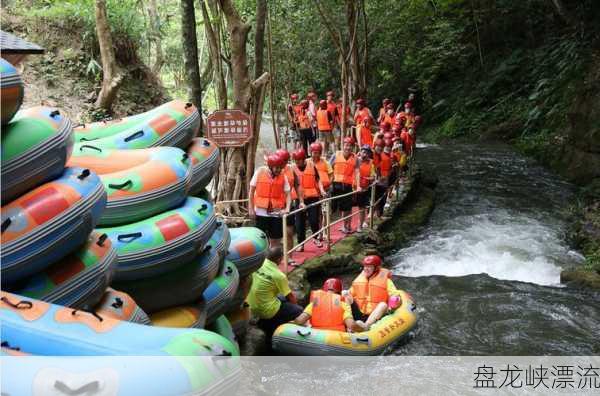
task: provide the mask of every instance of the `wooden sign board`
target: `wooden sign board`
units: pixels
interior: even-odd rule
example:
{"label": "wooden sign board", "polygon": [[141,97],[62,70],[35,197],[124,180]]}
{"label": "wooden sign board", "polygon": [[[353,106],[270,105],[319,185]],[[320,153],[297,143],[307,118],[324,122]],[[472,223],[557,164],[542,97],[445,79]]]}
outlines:
{"label": "wooden sign board", "polygon": [[220,110],[214,112],[208,116],[207,123],[207,138],[214,142],[218,147],[239,147],[243,146],[251,139],[253,132],[250,116],[240,110]]}

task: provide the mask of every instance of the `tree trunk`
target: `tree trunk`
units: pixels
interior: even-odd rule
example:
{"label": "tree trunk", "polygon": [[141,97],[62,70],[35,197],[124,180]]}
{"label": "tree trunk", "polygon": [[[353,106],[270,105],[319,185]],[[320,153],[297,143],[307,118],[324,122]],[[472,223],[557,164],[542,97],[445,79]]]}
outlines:
{"label": "tree trunk", "polygon": [[[194,0],[181,0],[181,9],[182,21],[181,25],[184,62],[188,83],[189,97],[191,102],[195,104],[201,114],[202,108],[202,90],[199,66],[197,45],[196,22],[194,4]],[[201,119],[200,133],[202,134],[202,117]]]}
{"label": "tree trunk", "polygon": [[103,78],[101,90],[95,104],[98,107],[110,112],[115,99],[124,76],[117,65],[114,52],[112,38],[106,8],[106,0],[95,0],[95,7],[96,29],[100,50],[103,74]]}
{"label": "tree trunk", "polygon": [[[227,89],[221,56],[220,43],[220,38],[218,34],[218,26],[214,26],[204,0],[200,1],[202,11],[205,29],[205,33],[209,46],[210,61],[213,65],[213,80],[216,86],[216,92],[218,109],[227,109]],[[217,16],[214,14],[213,18]],[[219,11],[215,8],[217,12]]]}
{"label": "tree trunk", "polygon": [[[253,127],[253,138],[245,147],[223,150],[222,159],[220,165],[219,181],[217,195],[217,201],[242,199],[247,197],[248,185],[254,169],[254,159],[258,142],[264,97],[264,87],[270,78],[267,72],[262,75],[251,84],[250,80],[246,49],[248,35],[251,27],[243,21],[234,6],[232,0],[218,0],[219,6],[226,20],[229,35],[230,53],[229,66],[230,64],[233,92],[233,107],[241,110],[250,114]],[[232,205],[224,210],[226,214],[240,214],[238,205]],[[264,15],[262,23],[264,28]],[[263,37],[260,42],[265,42]],[[265,34],[263,29],[261,34]]]}
{"label": "tree trunk", "polygon": [[357,2],[354,0],[346,0],[346,8],[347,24],[349,32],[349,51],[350,75],[350,97],[356,98],[364,94],[361,90],[360,83],[362,79],[360,69],[360,64],[358,43],[357,34],[358,27],[357,8],[356,10]]}
{"label": "tree trunk", "polygon": [[160,19],[157,5],[156,0],[149,0],[147,9],[150,21],[150,30],[149,34],[151,42],[153,42],[155,47],[155,60],[151,68],[154,75],[159,78],[161,70],[164,64],[164,56],[162,48],[162,35],[160,29]]}

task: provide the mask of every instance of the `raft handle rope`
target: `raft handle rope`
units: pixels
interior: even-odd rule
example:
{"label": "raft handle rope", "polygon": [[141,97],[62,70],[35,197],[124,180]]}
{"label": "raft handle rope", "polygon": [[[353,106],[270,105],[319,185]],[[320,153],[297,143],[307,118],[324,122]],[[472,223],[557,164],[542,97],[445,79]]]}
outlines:
{"label": "raft handle rope", "polygon": [[124,139],[125,142],[129,142],[129,141],[137,139],[144,136],[144,131],[140,130],[129,136]]}
{"label": "raft handle rope", "polygon": [[211,143],[207,140],[205,138],[202,142],[203,146],[208,147],[209,147]]}
{"label": "raft handle rope", "polygon": [[134,233],[124,234],[118,235],[117,239],[121,242],[132,242],[132,241],[141,237],[142,237],[142,233],[140,232],[136,232]]}
{"label": "raft handle rope", "polygon": [[122,190],[130,188],[134,185],[133,184],[132,180],[127,180],[126,182],[119,184],[109,184],[108,187],[113,189]]}
{"label": "raft handle rope", "polygon": [[109,236],[105,233],[99,237],[97,242],[95,243],[99,246],[102,247],[104,243],[108,237]]}
{"label": "raft handle rope", "polygon": [[89,176],[90,176],[91,173],[89,169],[84,169],[81,173],[81,174],[76,177],[80,180],[83,180]]}
{"label": "raft handle rope", "polygon": [[188,159],[189,157],[187,153],[184,153],[182,157],[182,162],[185,163]]}
{"label": "raft handle rope", "polygon": [[93,381],[86,384],[76,389],[73,389],[69,386],[60,380],[56,380],[54,384],[54,388],[60,392],[67,395],[71,395],[92,394],[97,392],[100,390],[100,386],[99,381]]}
{"label": "raft handle rope", "polygon": [[229,266],[228,265],[224,273],[224,274],[228,276],[232,274],[233,273],[233,269]]}
{"label": "raft handle rope", "polygon": [[10,226],[12,222],[11,218],[9,217],[2,222],[1,227],[1,233],[4,233]]}
{"label": "raft handle rope", "polygon": [[185,105],[185,109],[187,109],[193,106],[194,105],[190,102],[187,102]]}
{"label": "raft handle rope", "polygon": [[367,338],[356,337],[355,340],[359,343],[369,344],[369,340],[368,336]]}
{"label": "raft handle rope", "polygon": [[305,332],[301,331],[303,330],[300,330],[300,329],[296,331],[298,335],[303,336],[301,337],[306,337],[310,335],[311,335],[311,331],[309,330],[308,330]]}
{"label": "raft handle rope", "polygon": [[212,249],[212,245],[208,244],[203,248],[203,249],[202,253],[206,253],[210,251]]}
{"label": "raft handle rope", "polygon": [[85,147],[86,148],[87,148],[95,150],[99,152],[100,152],[104,151],[100,148],[92,145],[87,145],[87,144],[85,145],[81,145],[80,147],[80,151],[83,151]]}
{"label": "raft handle rope", "polygon": [[119,309],[123,307],[124,303],[122,299],[118,297],[116,297],[114,302],[110,305],[113,307],[117,309]]}
{"label": "raft handle rope", "polygon": [[20,351],[20,349],[19,347],[15,347],[11,346],[10,345],[7,341],[2,341],[0,344],[1,347],[9,349],[15,351]]}
{"label": "raft handle rope", "polygon": [[90,314],[96,318],[101,322],[103,322],[104,319],[97,313],[93,311],[89,311],[81,309],[74,309],[72,312],[72,316],[75,316],[78,312],[82,312]]}
{"label": "raft handle rope", "polygon": [[7,297],[4,296],[0,298],[0,301],[4,302],[6,304],[16,309],[29,309],[33,308],[33,304],[31,301],[23,300],[22,300],[17,303],[16,304],[10,301]]}
{"label": "raft handle rope", "polygon": [[200,215],[201,214],[206,210],[207,210],[208,206],[209,205],[203,204],[202,205],[197,211]]}
{"label": "raft handle rope", "polygon": [[56,110],[52,111],[50,114],[49,113],[50,117],[54,118],[58,116],[60,116],[60,112],[59,110]]}

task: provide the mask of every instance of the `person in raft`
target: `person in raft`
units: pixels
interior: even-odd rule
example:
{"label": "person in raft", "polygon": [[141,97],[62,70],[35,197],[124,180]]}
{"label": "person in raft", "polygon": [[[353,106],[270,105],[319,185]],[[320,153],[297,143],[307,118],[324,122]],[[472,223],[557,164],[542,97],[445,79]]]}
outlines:
{"label": "person in raft", "polygon": [[389,307],[388,301],[393,302],[394,308],[402,304],[399,290],[397,290],[391,278],[391,273],[388,269],[381,268],[382,262],[381,258],[376,255],[369,255],[364,258],[362,262],[363,270],[354,280],[349,290],[341,292],[347,303],[350,304],[353,316],[359,326],[368,330],[373,324],[387,313]]}
{"label": "person in raft", "polygon": [[280,270],[278,266],[283,256],[283,249],[279,246],[274,248],[270,248],[268,252],[267,257],[261,267],[252,274],[252,283],[246,301],[253,315],[259,319],[257,325],[264,331],[267,338],[267,345],[270,345],[270,338],[279,325],[295,320],[301,315],[303,311],[302,307],[297,304],[296,298],[289,286],[287,276]]}
{"label": "person in raft", "polygon": [[330,278],[325,281],[321,290],[312,291],[310,295],[310,302],[301,314],[293,322],[304,327],[310,320],[310,327],[317,329],[353,332],[359,332],[365,330],[364,323],[362,327],[354,321],[350,305],[344,301],[340,294],[342,290],[342,281],[337,278]]}
{"label": "person in raft", "polygon": [[261,229],[269,237],[270,247],[279,246],[283,235],[282,224],[282,215],[290,211],[291,201],[291,187],[282,171],[285,165],[284,159],[274,153],[268,156],[266,161],[267,165],[259,167],[255,172],[250,182],[248,211],[250,218],[255,219],[257,228]]}

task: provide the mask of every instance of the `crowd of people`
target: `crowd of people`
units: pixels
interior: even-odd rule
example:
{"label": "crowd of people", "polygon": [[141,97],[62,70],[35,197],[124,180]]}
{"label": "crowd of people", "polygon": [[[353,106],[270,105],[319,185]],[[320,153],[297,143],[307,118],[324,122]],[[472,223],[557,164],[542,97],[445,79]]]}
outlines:
{"label": "crowd of people", "polygon": [[296,134],[295,147],[291,154],[286,150],[280,149],[266,157],[266,164],[255,171],[249,186],[249,214],[266,234],[270,242],[269,254],[261,268],[253,274],[253,279],[247,302],[259,325],[265,332],[269,343],[273,333],[279,325],[289,322],[321,329],[354,332],[367,331],[379,319],[402,304],[400,294],[391,280],[391,273],[383,267],[380,256],[366,256],[362,261],[363,269],[347,290],[343,290],[342,280],[335,278],[326,279],[321,290],[312,291],[308,306],[304,308],[298,305],[295,297],[289,286],[286,275],[279,267],[284,254],[281,245],[283,234],[283,216],[298,208],[306,208],[287,218],[287,246],[292,248],[295,234],[299,243],[305,240],[307,220],[316,245],[322,248],[323,236],[320,232],[322,221],[321,199],[330,196],[339,198],[332,200],[332,211],[344,217],[342,232],[348,234],[353,232],[350,214],[354,205],[359,207],[358,231],[366,226],[367,209],[372,202],[372,188],[375,194],[375,213],[382,215],[388,194],[407,170],[414,152],[417,128],[421,125],[421,117],[415,114],[413,93],[397,110],[391,100],[384,99],[376,119],[363,98],[356,100],[353,118],[348,107],[345,120],[351,132],[344,135],[341,126],[342,104],[335,101],[334,93],[329,91],[326,100],[319,101],[314,92],[309,92],[305,100],[298,101],[298,94],[292,94],[288,113],[291,125]]}
{"label": "crowd of people", "polygon": [[333,215],[338,213],[345,219],[341,231],[346,234],[354,233],[350,214],[354,205],[359,208],[359,220],[357,232],[366,226],[366,214],[371,203],[372,189],[375,193],[375,214],[381,216],[392,188],[407,170],[416,142],[416,131],[423,119],[414,112],[414,94],[410,94],[403,106],[396,109],[391,99],[384,99],[376,120],[364,99],[356,99],[353,118],[349,107],[346,108],[346,124],[350,126],[348,134],[342,134],[342,105],[340,101],[335,102],[334,92],[328,91],[325,100],[318,100],[315,92],[309,92],[305,100],[299,101],[297,94],[292,94],[288,112],[290,124],[296,134],[295,147],[291,154],[286,150],[280,149],[266,157],[266,164],[255,171],[249,186],[249,214],[255,221],[257,227],[264,231],[269,238],[271,246],[280,246],[283,236],[283,215],[299,208],[309,207],[287,218],[287,246],[292,247],[295,235],[299,244],[306,239],[307,220],[317,247],[323,247],[323,233],[319,233],[323,220],[321,205],[317,203],[327,196],[339,197],[331,202]]}

